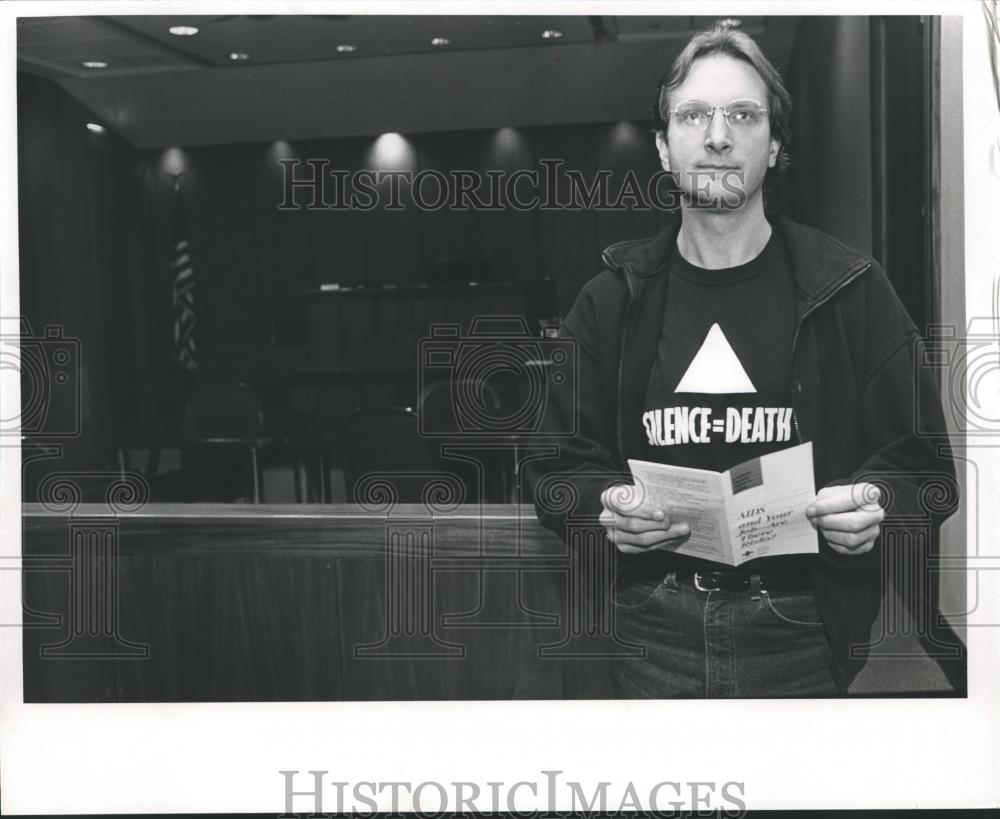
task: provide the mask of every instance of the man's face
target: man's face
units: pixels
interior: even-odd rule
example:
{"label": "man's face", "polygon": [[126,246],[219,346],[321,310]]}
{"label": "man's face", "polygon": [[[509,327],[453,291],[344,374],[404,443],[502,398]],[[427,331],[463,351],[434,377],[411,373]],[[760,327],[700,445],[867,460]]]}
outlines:
{"label": "man's face", "polygon": [[695,60],[684,82],[670,93],[670,111],[688,101],[700,101],[714,110],[705,128],[683,127],[673,115],[669,118],[666,139],[657,133],[656,142],[664,168],[673,173],[690,207],[712,210],[741,209],[761,199],[761,192],[767,169],[776,163],[779,147],[777,140],[771,138],[769,119],[766,113],[756,124],[748,127],[728,122],[721,109],[738,100],[754,100],[766,109],[768,103],[766,84],[750,63],[724,55],[713,55]]}

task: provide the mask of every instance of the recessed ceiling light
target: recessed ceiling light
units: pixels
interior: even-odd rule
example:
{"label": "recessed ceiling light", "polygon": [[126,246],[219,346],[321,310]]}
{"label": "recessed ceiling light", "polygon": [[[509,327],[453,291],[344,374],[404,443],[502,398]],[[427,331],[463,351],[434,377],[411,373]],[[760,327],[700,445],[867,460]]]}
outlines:
{"label": "recessed ceiling light", "polygon": [[93,61],[86,61],[82,63],[82,66],[89,69],[103,69],[108,67],[108,63],[103,61],[91,60]]}
{"label": "recessed ceiling light", "polygon": [[229,56],[229,60],[236,62],[246,62],[249,58],[249,54],[242,52],[232,52]]}
{"label": "recessed ceiling light", "polygon": [[177,36],[192,36],[198,34],[200,30],[196,27],[187,25],[179,25],[175,26],[171,26],[168,30],[170,34]]}
{"label": "recessed ceiling light", "polygon": [[451,43],[450,39],[443,37],[436,37],[431,40],[431,44],[438,47],[450,45]]}
{"label": "recessed ceiling light", "polygon": [[340,44],[336,46],[336,51],[340,53],[350,53],[355,52],[356,48],[353,44]]}
{"label": "recessed ceiling light", "polygon": [[550,29],[542,32],[541,36],[545,39],[557,39],[563,37],[562,32],[557,30]]}
{"label": "recessed ceiling light", "polygon": [[[379,170],[412,168],[416,166],[416,154],[414,146],[405,137],[398,133],[392,132],[382,134],[373,142],[367,159],[374,164],[375,169]],[[373,167],[369,165],[365,167]]]}
{"label": "recessed ceiling light", "polygon": [[96,134],[101,134],[105,133],[105,128],[99,124],[92,122],[88,122],[86,125],[87,129]]}

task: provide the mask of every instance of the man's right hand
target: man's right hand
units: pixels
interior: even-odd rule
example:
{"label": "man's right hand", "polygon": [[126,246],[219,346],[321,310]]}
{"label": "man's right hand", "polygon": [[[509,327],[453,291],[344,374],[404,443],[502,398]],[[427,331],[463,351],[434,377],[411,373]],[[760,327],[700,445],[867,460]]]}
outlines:
{"label": "man's right hand", "polygon": [[689,524],[672,521],[667,511],[655,506],[645,499],[639,499],[638,490],[635,486],[619,485],[610,487],[603,492],[601,498],[603,509],[599,520],[606,530],[608,539],[623,553],[636,553],[673,544],[690,535]]}

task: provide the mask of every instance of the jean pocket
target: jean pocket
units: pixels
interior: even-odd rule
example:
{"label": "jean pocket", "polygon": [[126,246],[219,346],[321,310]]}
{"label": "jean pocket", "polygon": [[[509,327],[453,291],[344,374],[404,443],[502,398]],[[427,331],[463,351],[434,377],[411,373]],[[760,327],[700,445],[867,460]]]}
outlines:
{"label": "jean pocket", "polygon": [[648,578],[639,579],[620,576],[616,578],[613,599],[613,603],[616,609],[634,611],[638,610],[653,602],[664,585],[662,581]]}
{"label": "jean pocket", "polygon": [[761,597],[763,606],[775,619],[784,624],[805,628],[821,628],[822,624],[816,604],[815,595],[811,592],[780,592],[773,594],[767,591],[762,591]]}

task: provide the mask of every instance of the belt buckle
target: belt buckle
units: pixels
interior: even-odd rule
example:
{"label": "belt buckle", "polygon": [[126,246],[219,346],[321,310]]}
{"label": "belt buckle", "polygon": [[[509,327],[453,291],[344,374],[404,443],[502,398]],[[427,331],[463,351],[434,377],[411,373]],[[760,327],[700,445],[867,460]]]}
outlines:
{"label": "belt buckle", "polygon": [[693,576],[693,583],[695,588],[700,591],[705,592],[717,591],[719,588],[718,583],[713,588],[702,586],[702,577],[701,573],[696,571]]}

